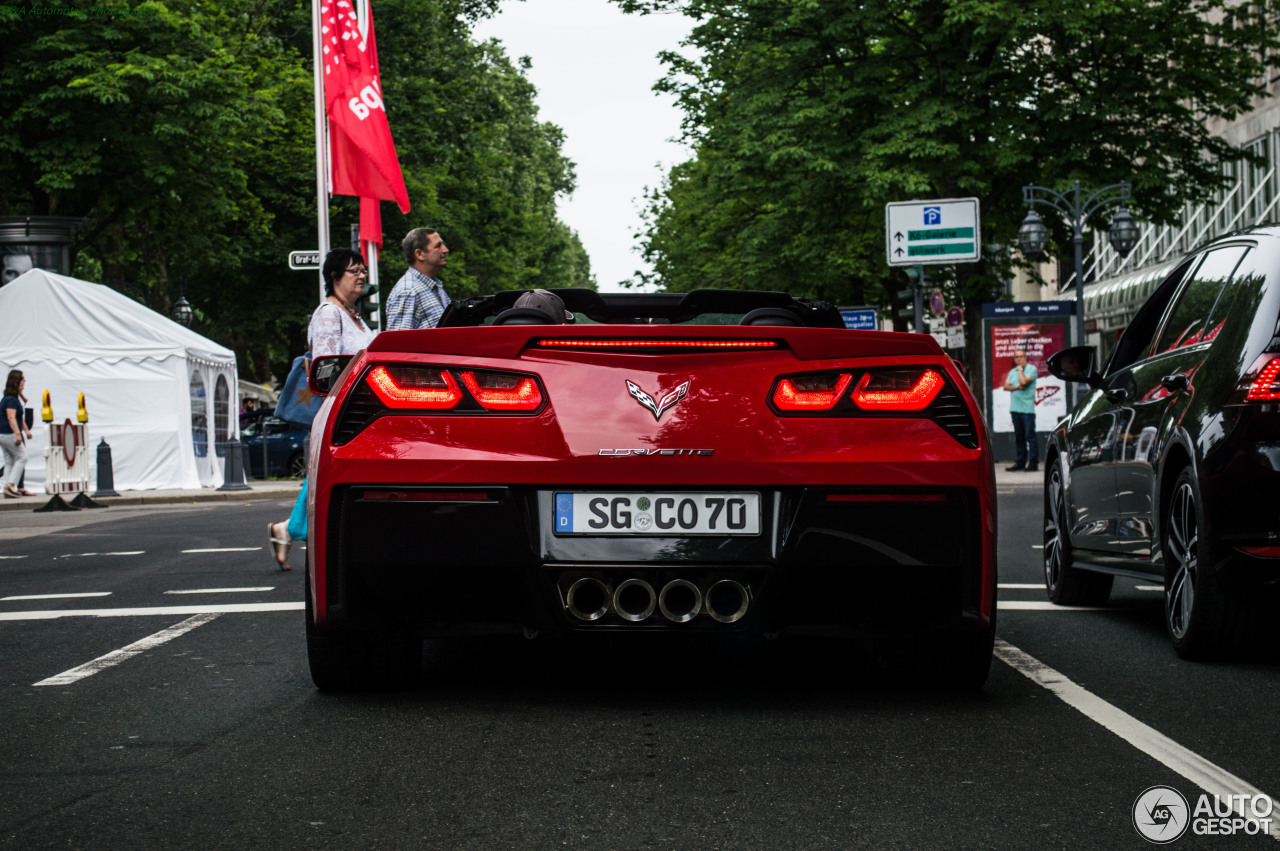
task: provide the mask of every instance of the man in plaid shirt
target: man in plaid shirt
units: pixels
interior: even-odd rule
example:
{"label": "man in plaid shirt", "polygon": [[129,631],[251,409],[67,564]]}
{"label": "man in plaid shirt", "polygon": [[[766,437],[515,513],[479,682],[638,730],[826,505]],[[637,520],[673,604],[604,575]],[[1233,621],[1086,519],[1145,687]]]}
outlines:
{"label": "man in plaid shirt", "polygon": [[402,243],[405,259],[409,268],[393,289],[386,306],[387,321],[385,330],[406,330],[435,327],[450,300],[439,277],[447,264],[449,250],[436,230],[429,228],[415,228],[408,233]]}

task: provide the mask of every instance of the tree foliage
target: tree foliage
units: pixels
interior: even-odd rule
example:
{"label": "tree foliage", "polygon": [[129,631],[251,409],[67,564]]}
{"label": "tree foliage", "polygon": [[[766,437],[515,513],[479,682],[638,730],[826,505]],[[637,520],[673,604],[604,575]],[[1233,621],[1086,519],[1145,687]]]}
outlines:
{"label": "tree foliage", "polygon": [[[305,327],[319,290],[315,274],[288,270],[287,253],[316,246],[310,4],[303,0],[135,1],[108,8],[83,0],[38,6],[7,6],[0,14],[0,86],[10,110],[0,130],[0,214],[86,216],[89,226],[76,237],[77,271],[93,274],[164,313],[182,291],[197,309],[196,329],[237,351],[242,376],[259,380],[286,375],[289,360],[305,348]],[[592,286],[589,261],[576,235],[555,218],[555,200],[574,187],[573,165],[560,154],[561,130],[537,119],[533,88],[497,43],[476,44],[469,25],[496,10],[496,0],[377,0],[374,10],[387,107],[413,208],[407,217],[384,203],[383,299],[404,268],[398,242],[411,227],[428,225],[441,229],[453,252],[446,282],[455,297],[547,281],[559,285]],[[356,199],[331,199],[331,245],[344,245],[359,212]]]}
{"label": "tree foliage", "polygon": [[[1075,179],[1094,188],[1128,179],[1134,186],[1134,213],[1149,220],[1169,221],[1187,200],[1202,198],[1223,182],[1219,162],[1245,156],[1207,132],[1205,118],[1237,116],[1261,94],[1265,60],[1277,38],[1274,0],[1231,14],[1227,0],[1106,0],[1084,4],[1043,0],[636,0],[614,0],[631,13],[679,10],[698,22],[687,43],[692,55],[667,54],[669,73],[657,88],[677,94],[694,159],[673,168],[666,183],[651,193],[642,241],[657,283],[678,291],[709,285],[782,289],[846,303],[888,303],[904,282],[885,263],[884,205],[890,201],[979,197],[984,261],[941,270],[965,305],[969,328],[979,328],[980,304],[999,298],[1012,261],[1008,249],[1024,213],[1020,188],[1033,183],[1061,189]],[[970,363],[978,364],[979,342],[970,334]],[[1061,242],[1066,243],[1060,222],[1047,215]]]}

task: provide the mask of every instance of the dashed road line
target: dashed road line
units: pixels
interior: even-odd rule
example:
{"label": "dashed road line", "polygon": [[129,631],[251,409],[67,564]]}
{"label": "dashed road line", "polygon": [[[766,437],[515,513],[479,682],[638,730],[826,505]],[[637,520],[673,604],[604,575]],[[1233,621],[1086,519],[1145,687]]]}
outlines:
{"label": "dashed road line", "polygon": [[[995,640],[995,655],[1015,670],[1053,693],[1070,706],[1118,736],[1139,750],[1187,779],[1208,793],[1218,795],[1220,800],[1233,800],[1234,811],[1242,817],[1247,817],[1244,800],[1265,794],[1258,789],[1090,692],[1023,651],[1001,640]],[[1272,838],[1280,839],[1280,819],[1266,821],[1267,831]]]}
{"label": "dashed road line", "polygon": [[199,594],[210,593],[237,593],[260,592],[268,592],[274,590],[274,586],[263,586],[260,587],[218,588],[196,589],[172,590],[162,592],[167,595]]}
{"label": "dashed road line", "polygon": [[211,548],[193,549],[188,549],[180,551],[184,554],[219,553],[238,552],[253,552],[263,550],[263,547],[258,546],[256,547]]}
{"label": "dashed road line", "polygon": [[48,594],[7,596],[0,599],[0,601],[13,601],[55,599],[84,598],[110,596],[113,592],[82,592],[78,593]]}
{"label": "dashed road line", "polygon": [[99,553],[95,552],[72,554],[65,554],[54,558],[65,558],[91,557],[108,556],[125,556],[145,554],[146,551],[121,551],[119,552],[109,552]]}
{"label": "dashed road line", "polygon": [[194,616],[166,629],[86,663],[35,683],[32,686],[67,685],[97,673],[165,643],[190,631],[218,617],[217,613],[207,613]]}
{"label": "dashed road line", "polygon": [[280,611],[300,611],[304,609],[304,602],[290,602],[190,605],[184,606],[120,608],[116,609],[85,609],[8,612],[0,612],[0,622],[11,621],[48,620],[69,617],[120,617],[188,615]]}

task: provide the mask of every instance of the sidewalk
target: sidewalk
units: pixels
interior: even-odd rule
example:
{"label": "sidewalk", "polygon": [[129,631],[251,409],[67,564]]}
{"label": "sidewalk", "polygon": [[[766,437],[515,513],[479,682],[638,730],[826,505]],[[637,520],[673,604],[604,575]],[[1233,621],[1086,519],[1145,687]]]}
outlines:
{"label": "sidewalk", "polygon": [[[107,506],[123,506],[134,507],[142,505],[177,504],[217,501],[240,501],[270,499],[296,499],[302,480],[259,481],[250,480],[247,490],[221,490],[210,488],[134,491],[122,491],[118,497],[98,497],[94,500]],[[31,512],[45,505],[52,496],[38,492],[35,496],[0,500],[0,512],[17,511]],[[63,499],[69,502],[76,495],[66,495]]]}

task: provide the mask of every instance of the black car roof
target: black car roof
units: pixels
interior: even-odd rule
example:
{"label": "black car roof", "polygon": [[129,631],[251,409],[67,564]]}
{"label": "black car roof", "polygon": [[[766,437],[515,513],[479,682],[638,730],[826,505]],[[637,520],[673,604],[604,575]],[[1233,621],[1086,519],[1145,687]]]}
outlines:
{"label": "black car roof", "polygon": [[[743,314],[759,308],[779,308],[792,311],[806,327],[844,328],[844,322],[835,306],[825,301],[796,298],[784,292],[703,289],[685,293],[600,293],[590,289],[569,288],[549,290],[561,298],[568,310],[585,316],[594,322],[608,324],[646,323],[655,320],[670,323],[684,323],[706,314]],[[483,325],[486,319],[512,307],[518,297],[528,290],[513,290],[451,302],[436,327],[461,327]]]}

